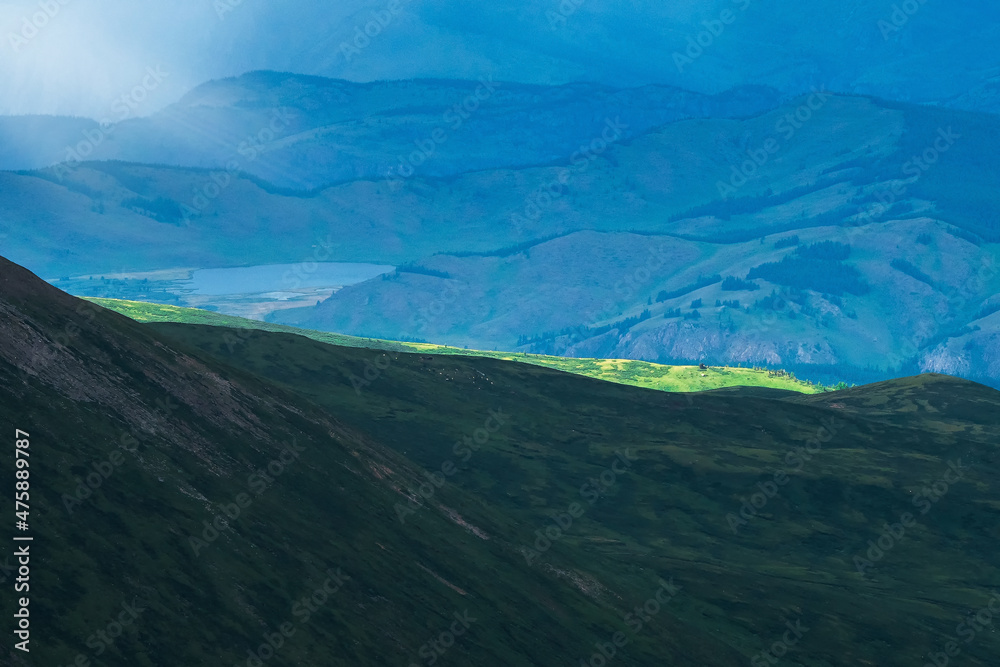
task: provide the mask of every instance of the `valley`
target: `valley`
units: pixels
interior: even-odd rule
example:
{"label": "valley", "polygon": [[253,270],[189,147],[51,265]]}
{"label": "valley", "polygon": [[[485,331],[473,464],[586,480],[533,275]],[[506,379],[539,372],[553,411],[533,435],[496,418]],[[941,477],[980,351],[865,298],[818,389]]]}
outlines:
{"label": "valley", "polygon": [[[375,338],[427,341],[451,346],[584,357],[636,359],[669,364],[756,365],[788,370],[820,384],[861,383],[925,371],[962,375],[996,386],[1000,372],[993,295],[999,291],[997,246],[992,116],[901,105],[867,98],[813,93],[764,114],[741,119],[683,119],[619,139],[557,164],[471,171],[443,179],[420,173],[398,184],[360,179],[308,193],[285,192],[239,175],[206,207],[188,219],[181,212],[186,193],[213,172],[109,162],[70,166],[66,172],[0,173],[1,190],[39,203],[29,208],[10,202],[11,231],[2,242],[10,255],[53,275],[95,273],[95,257],[105,273],[128,274],[184,265],[218,269],[279,262],[305,268],[326,261],[396,266],[394,271],[346,287],[306,285],[253,297],[149,295],[131,280],[116,291],[77,283],[64,286],[82,296],[139,298],[208,308],[312,329]],[[800,255],[832,242],[846,254],[827,258]],[[162,214],[124,205],[135,198],[158,202]],[[43,231],[58,254],[27,232]]]}
{"label": "valley", "polygon": [[49,281],[61,288],[82,297],[136,299],[151,303],[183,305],[237,316],[263,319],[278,310],[313,305],[329,297],[346,286],[356,284],[391,271],[395,267],[366,264],[311,262],[307,264],[293,264],[207,269],[169,269],[146,272],[65,277]]}

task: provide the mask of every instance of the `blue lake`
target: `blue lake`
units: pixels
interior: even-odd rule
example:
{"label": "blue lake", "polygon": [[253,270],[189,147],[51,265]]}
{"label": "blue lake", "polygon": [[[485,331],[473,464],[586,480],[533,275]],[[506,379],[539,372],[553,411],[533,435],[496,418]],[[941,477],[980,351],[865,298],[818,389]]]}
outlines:
{"label": "blue lake", "polygon": [[183,282],[184,286],[198,295],[224,295],[275,292],[305,288],[317,288],[340,287],[356,284],[393,271],[394,266],[357,263],[296,263],[220,269],[202,269],[194,272],[191,280]]}

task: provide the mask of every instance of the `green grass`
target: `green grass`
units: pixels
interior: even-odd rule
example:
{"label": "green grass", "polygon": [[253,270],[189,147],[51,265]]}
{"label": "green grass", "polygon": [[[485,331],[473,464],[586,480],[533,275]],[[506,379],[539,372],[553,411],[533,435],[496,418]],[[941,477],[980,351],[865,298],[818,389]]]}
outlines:
{"label": "green grass", "polygon": [[[299,335],[255,331],[231,344],[232,329],[169,322],[144,325],[101,309],[89,317],[76,301],[46,286],[21,291],[0,269],[0,307],[10,314],[0,324],[0,421],[31,432],[32,572],[32,665],[69,665],[81,651],[96,666],[160,667],[246,664],[247,651],[292,616],[293,603],[317,589],[327,568],[341,567],[352,579],[266,665],[368,666],[425,664],[419,649],[466,609],[479,620],[436,665],[578,665],[619,630],[629,638],[609,667],[743,667],[782,636],[786,622],[799,620],[811,630],[781,663],[806,667],[924,664],[927,653],[941,651],[960,620],[982,608],[1000,582],[998,472],[1000,393],[956,378],[925,376],[818,395],[739,389],[680,395],[604,382],[530,364],[469,356],[374,350],[321,343]],[[968,467],[964,477],[862,577],[853,562],[904,511],[960,457]],[[99,658],[87,646],[87,639],[136,596],[151,608]],[[188,541],[244,492],[254,501],[196,557]],[[661,577],[683,587],[677,597],[635,632],[623,619],[657,591]],[[963,666],[994,667],[1000,639],[985,631],[961,649]],[[737,534],[728,521],[745,500],[763,492],[779,470],[788,479]],[[290,442],[304,450],[259,496],[247,476],[270,465]],[[124,433],[140,442],[105,480],[99,472]],[[541,548],[536,545],[572,503],[585,511]],[[98,486],[71,516],[62,502],[90,476]],[[51,361],[26,355],[39,340],[61,340]],[[787,457],[812,439],[809,462],[797,467]],[[621,450],[634,459],[628,472],[608,468]],[[488,435],[490,411],[504,414],[503,427]],[[0,613],[12,618],[14,598],[3,596]],[[0,475],[13,478],[13,457],[6,457]],[[603,484],[592,503],[582,491]],[[0,655],[9,655],[11,639],[0,639]],[[415,511],[401,523],[397,507]],[[476,451],[455,450],[472,440]]]}
{"label": "green grass", "polygon": [[[617,451],[628,448],[637,458],[633,471],[616,482],[533,566],[551,572],[575,573],[608,589],[595,597],[619,608],[618,618],[650,595],[652,576],[674,576],[686,594],[622,655],[622,664],[743,665],[772,642],[775,628],[799,617],[812,631],[788,663],[822,667],[845,664],[912,664],[941,644],[965,611],[976,611],[1000,579],[988,555],[997,538],[995,502],[987,482],[995,465],[998,393],[955,378],[924,376],[812,396],[740,389],[679,396],[577,377],[541,367],[470,356],[378,353],[318,344],[295,336],[260,334],[230,352],[214,328],[157,323],[156,332],[301,395],[431,472],[453,457],[451,444],[481,426],[490,409],[502,408],[511,422],[467,461],[442,491],[460,492],[423,505],[426,512],[438,500],[515,553],[538,539],[535,531],[553,525],[552,515],[581,498],[581,485],[600,476]],[[857,573],[853,556],[864,553],[883,527],[913,507],[914,494],[938,479],[956,457],[975,467],[863,578]],[[735,535],[727,518],[781,469],[792,479]],[[996,639],[985,638],[962,655],[972,665],[985,665],[997,649]],[[801,469],[786,457],[814,436],[822,439]],[[594,644],[590,644],[548,664],[577,664]],[[385,368],[359,387],[355,381],[381,358]],[[615,627],[595,625],[597,637]]]}
{"label": "green grass", "polygon": [[827,387],[799,380],[787,374],[777,375],[766,370],[732,367],[713,367],[703,370],[696,366],[670,366],[635,360],[584,359],[545,355],[473,350],[435,344],[399,342],[309,330],[252,320],[198,309],[134,301],[93,298],[89,301],[143,323],[181,323],[298,334],[320,342],[348,347],[375,349],[390,351],[411,351],[435,354],[483,357],[527,363],[621,384],[673,392],[695,392],[742,386],[772,388],[811,394],[827,391]]}

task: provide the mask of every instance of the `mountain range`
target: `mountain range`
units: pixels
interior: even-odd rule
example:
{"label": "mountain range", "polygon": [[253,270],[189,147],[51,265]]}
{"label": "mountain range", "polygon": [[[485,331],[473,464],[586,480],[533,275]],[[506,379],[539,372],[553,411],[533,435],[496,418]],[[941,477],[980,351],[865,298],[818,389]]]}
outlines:
{"label": "mountain range", "polygon": [[140,8],[108,0],[98,0],[83,8],[59,7],[59,15],[23,45],[10,45],[10,35],[23,35],[38,4],[30,0],[13,0],[0,10],[0,27],[11,50],[0,64],[0,86],[13,93],[0,101],[0,113],[80,115],[100,119],[109,114],[114,101],[141,84],[149,67],[161,67],[170,77],[132,113],[147,115],[180,98],[197,84],[257,70],[287,71],[359,82],[428,78],[473,80],[492,74],[497,80],[542,85],[591,82],[614,86],[666,85],[711,94],[748,84],[768,86],[792,96],[820,86],[839,93],[874,95],[898,101],[996,112],[1000,61],[993,46],[999,39],[995,4],[982,0],[951,4],[912,0],[877,2],[802,3],[791,0],[684,0],[667,4],[644,0],[621,4],[613,0],[515,1],[462,12],[444,1],[353,0],[323,7],[301,0],[267,4],[181,0],[167,7],[149,4]]}
{"label": "mountain range", "polygon": [[709,96],[659,84],[625,89],[581,83],[553,87],[510,83],[487,77],[472,81],[423,80],[359,83],[275,72],[254,72],[200,86],[166,109],[147,117],[88,121],[73,117],[17,116],[0,118],[0,135],[7,138],[0,150],[0,169],[21,170],[98,160],[214,169],[249,175],[281,188],[304,192],[351,180],[404,180],[414,176],[449,177],[466,172],[551,162],[573,153],[582,137],[601,131],[609,118],[619,123],[621,137],[634,136],[659,125],[682,118],[747,116],[775,105],[779,94],[767,87],[749,86]]}
{"label": "mountain range", "polygon": [[[554,88],[502,85],[453,133],[442,128],[450,101],[486,88],[486,83],[423,81],[363,85],[275,73],[257,73],[203,86],[160,115],[123,123],[100,148],[110,155],[156,156],[168,165],[110,161],[70,162],[35,170],[0,173],[7,254],[51,279],[136,273],[184,267],[210,268],[324,261],[370,262],[398,267],[392,273],[342,289],[317,305],[274,312],[273,320],[314,329],[372,337],[579,356],[623,357],[668,363],[757,364],[786,369],[823,383],[861,382],[922,372],[943,372],[1000,386],[997,347],[997,183],[995,116],[817,91],[782,102],[769,88],[745,88],[710,97],[657,86],[626,90],[573,84]],[[221,169],[227,154],[238,156],[249,127],[267,127],[275,109],[294,109],[295,127],[255,149],[247,169]],[[127,292],[182,304],[170,280]],[[116,296],[72,280],[66,286],[92,296]],[[201,127],[225,127],[209,141],[198,141]]]}

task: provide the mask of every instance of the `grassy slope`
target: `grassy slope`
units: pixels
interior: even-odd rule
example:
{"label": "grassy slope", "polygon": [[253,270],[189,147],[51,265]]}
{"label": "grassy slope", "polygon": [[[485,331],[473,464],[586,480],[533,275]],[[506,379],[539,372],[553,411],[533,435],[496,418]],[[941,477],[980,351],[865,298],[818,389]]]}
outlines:
{"label": "grassy slope", "polygon": [[[71,299],[55,305],[48,291],[14,299],[2,284],[0,308],[15,311],[0,321],[0,421],[32,432],[35,518],[41,553],[31,582],[39,664],[66,664],[133,594],[150,601],[150,611],[100,659],[112,666],[230,665],[290,615],[291,603],[321,584],[323,568],[340,566],[354,578],[269,664],[379,665],[419,663],[419,645],[438,634],[452,613],[468,608],[479,621],[438,664],[577,665],[617,630],[628,633],[616,665],[741,666],[780,637],[786,620],[800,619],[809,632],[784,660],[810,667],[913,664],[941,647],[962,617],[982,607],[1000,578],[994,556],[1000,539],[997,490],[1000,393],[939,375],[815,396],[738,389],[677,396],[494,359],[365,350],[324,344],[296,335],[254,331],[232,346],[218,327],[166,323],[142,325],[103,310],[89,324]],[[247,486],[246,474],[263,465],[292,437],[307,448],[299,467],[290,468],[199,558],[192,557],[186,539]],[[959,455],[970,465],[965,478],[863,578],[851,560]],[[616,452],[627,449],[636,459],[546,552],[529,565],[522,552],[572,502],[583,502],[580,486],[605,474]],[[141,445],[71,518],[58,500],[107,455],[123,431],[141,435]],[[788,468],[790,481],[737,536],[725,519],[778,468]],[[625,615],[655,594],[659,577],[674,578],[682,593],[635,633],[624,622]],[[394,509],[450,460],[458,470],[400,525]],[[454,453],[453,443],[483,427],[490,410],[500,409],[508,422],[465,461]],[[829,423],[834,431],[806,467],[790,469],[784,457]],[[984,632],[962,650],[963,665],[994,666],[998,639]],[[64,340],[53,362],[29,373],[30,347],[47,338]],[[353,380],[372,366],[383,369],[361,387]]]}
{"label": "grassy slope", "polygon": [[739,386],[769,387],[810,394],[824,392],[824,387],[783,376],[769,376],[768,371],[743,368],[717,367],[702,371],[696,366],[668,366],[632,360],[579,359],[546,355],[520,354],[474,350],[424,343],[402,343],[308,330],[225,315],[197,309],[140,302],[105,299],[89,299],[95,303],[141,322],[172,322],[300,334],[318,341],[342,346],[401,351],[417,351],[437,354],[487,357],[533,364],[622,384],[668,391],[700,391]]}
{"label": "grassy slope", "polygon": [[[424,481],[421,468],[293,392],[159,335],[152,329],[105,310],[89,315],[68,297],[54,302],[51,287],[12,295],[0,264],[0,310],[13,315],[0,320],[0,422],[31,434],[32,566],[31,590],[32,648],[30,664],[16,658],[9,632],[0,637],[0,660],[12,665],[79,665],[78,653],[97,665],[160,667],[246,664],[247,652],[286,621],[296,630],[268,665],[401,665],[424,662],[418,651],[466,609],[477,621],[440,664],[551,665],[593,643],[593,628],[614,626],[619,610],[538,568],[530,569],[508,541],[511,520],[453,485],[440,490],[432,507],[400,525],[392,506]],[[654,629],[634,645],[626,665],[655,664],[658,655],[682,655],[698,647]],[[251,496],[251,504],[196,556],[188,542],[242,493]],[[322,586],[328,568],[340,568],[351,580],[305,622],[293,605]],[[124,601],[148,608],[109,649],[96,656],[93,636],[119,614]],[[69,515],[63,499],[104,464],[112,469]],[[444,508],[478,505],[477,519],[489,527],[490,540],[477,536]],[[289,442],[302,448],[301,457],[275,472],[273,465]],[[124,434],[139,440],[115,467],[107,463]],[[292,343],[348,352],[358,363],[366,352],[285,336]],[[736,667],[738,653],[723,647],[715,664]],[[55,353],[50,360],[31,354],[32,346],[48,341]],[[266,471],[269,483],[259,494],[250,474]],[[12,596],[4,596],[0,610],[9,619],[14,612]],[[457,420],[437,436],[450,437],[467,425]],[[5,457],[0,473],[13,480],[13,457]],[[205,328],[223,345],[219,328]]]}
{"label": "grassy slope", "polygon": [[[733,389],[679,397],[554,373],[548,369],[488,359],[389,353],[368,355],[278,334],[256,334],[232,350],[220,343],[217,329],[158,323],[153,329],[302,394],[433,472],[454,457],[450,443],[481,426],[489,410],[502,408],[511,425],[463,464],[449,485],[471,494],[448,503],[469,522],[516,549],[529,547],[553,516],[581,498],[579,488],[602,473],[620,449],[627,448],[638,458],[632,473],[622,476],[533,564],[621,608],[620,617],[656,590],[651,578],[670,573],[685,593],[650,625],[672,637],[683,632],[691,641],[679,655],[672,646],[653,664],[712,665],[727,661],[727,648],[741,653],[743,664],[780,637],[785,621],[800,619],[811,632],[786,660],[811,667],[851,664],[917,664],[927,652],[940,650],[963,616],[984,606],[1000,576],[991,556],[1000,540],[997,499],[990,480],[996,473],[1000,394],[981,386],[944,376],[927,376],[857,388],[831,395],[762,394],[759,390]],[[919,523],[862,578],[853,559],[905,510],[917,514]],[[726,519],[780,469],[792,479],[735,535]],[[914,496],[942,475],[957,457],[970,469],[924,517],[913,507]],[[1000,643],[984,634],[962,651],[968,665],[992,665]],[[800,470],[785,457],[815,435],[826,440]],[[351,381],[381,357],[386,369],[357,389]],[[577,664],[593,647],[583,647],[550,664]],[[597,638],[623,628],[620,624],[593,628]],[[491,525],[490,509],[503,513],[504,526]],[[635,658],[630,644],[623,653],[623,665]]]}

